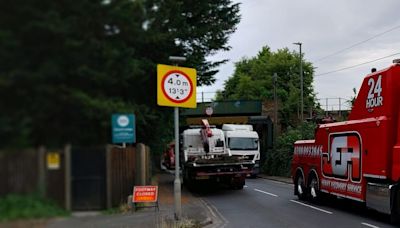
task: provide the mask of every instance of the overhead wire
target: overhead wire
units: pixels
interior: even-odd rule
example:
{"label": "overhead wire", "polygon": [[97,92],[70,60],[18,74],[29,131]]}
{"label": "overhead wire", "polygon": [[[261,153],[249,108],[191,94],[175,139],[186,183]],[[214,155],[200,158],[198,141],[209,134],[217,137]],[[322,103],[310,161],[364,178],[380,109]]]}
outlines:
{"label": "overhead wire", "polygon": [[340,50],[328,55],[318,59],[312,62],[314,62],[315,63],[323,60],[338,54],[348,50],[362,44],[367,42],[373,39],[383,35],[392,31],[400,28],[400,25],[396,25],[398,26],[392,27],[392,28],[380,33],[373,36],[369,38],[354,44]]}
{"label": "overhead wire", "polygon": [[369,61],[365,62],[350,66],[342,68],[336,70],[330,71],[323,73],[314,75],[316,76],[314,77],[321,76],[329,74],[334,73],[345,70],[353,68],[370,63],[374,62],[387,58],[397,55],[399,55],[400,53],[399,51],[398,53],[396,53],[382,57]]}
{"label": "overhead wire", "polygon": [[[397,25],[383,32],[377,34],[369,38],[356,43],[349,46],[338,51],[332,53],[321,58],[317,59],[312,62],[316,63],[346,51],[371,40],[388,33],[400,28],[400,25]],[[400,54],[400,52],[396,53],[382,57],[369,61],[350,66],[341,68],[339,69],[326,72],[314,75],[317,77],[334,73],[353,68],[370,63],[374,62]]]}

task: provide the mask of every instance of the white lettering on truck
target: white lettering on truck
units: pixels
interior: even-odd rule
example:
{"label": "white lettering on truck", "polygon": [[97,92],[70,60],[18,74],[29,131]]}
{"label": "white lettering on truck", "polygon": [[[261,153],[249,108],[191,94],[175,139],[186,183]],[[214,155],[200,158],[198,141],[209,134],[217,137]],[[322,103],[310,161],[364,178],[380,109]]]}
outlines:
{"label": "white lettering on truck", "polygon": [[362,186],[360,184],[356,184],[344,182],[341,182],[332,180],[322,179],[321,182],[322,187],[330,189],[334,191],[339,191],[343,192],[345,191],[357,194],[361,194],[362,190]]}
{"label": "white lettering on truck", "polygon": [[322,145],[314,145],[310,146],[300,145],[299,146],[295,146],[294,150],[294,154],[297,155],[301,156],[314,157],[318,157],[322,152]]}
{"label": "white lettering on truck", "polygon": [[366,108],[368,109],[381,106],[383,105],[383,96],[381,96],[382,90],[382,85],[381,87],[382,81],[382,75],[379,75],[378,80],[377,78],[376,84],[374,78],[370,78],[368,81],[368,84],[370,87],[366,101]]}

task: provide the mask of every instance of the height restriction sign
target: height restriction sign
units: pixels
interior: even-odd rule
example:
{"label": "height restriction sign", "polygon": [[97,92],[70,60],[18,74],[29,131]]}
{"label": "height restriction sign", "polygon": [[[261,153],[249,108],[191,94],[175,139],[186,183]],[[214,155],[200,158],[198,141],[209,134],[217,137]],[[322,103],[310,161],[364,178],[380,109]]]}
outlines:
{"label": "height restriction sign", "polygon": [[157,101],[158,105],[162,106],[181,107],[192,108],[196,108],[196,70],[192,68],[189,68],[157,64]]}

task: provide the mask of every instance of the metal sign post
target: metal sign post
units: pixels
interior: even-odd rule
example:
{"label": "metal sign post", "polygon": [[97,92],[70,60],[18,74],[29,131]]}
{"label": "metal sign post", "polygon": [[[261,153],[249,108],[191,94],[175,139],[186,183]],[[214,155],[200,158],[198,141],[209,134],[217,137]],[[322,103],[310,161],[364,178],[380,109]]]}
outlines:
{"label": "metal sign post", "polygon": [[179,169],[180,169],[179,160],[179,107],[192,108],[196,108],[197,103],[196,100],[196,70],[191,68],[179,67],[177,65],[178,62],[183,62],[187,59],[183,57],[170,56],[169,60],[176,63],[176,66],[163,65],[159,64],[157,67],[157,105],[174,107],[174,124],[175,146],[175,169],[174,192],[175,214],[175,219],[180,220],[182,215],[181,200],[181,183]]}
{"label": "metal sign post", "polygon": [[174,192],[175,212],[175,218],[176,220],[180,220],[181,216],[181,184],[179,172],[179,166],[180,168],[179,159],[179,107],[174,107],[174,120],[175,140],[175,173],[174,188]]}

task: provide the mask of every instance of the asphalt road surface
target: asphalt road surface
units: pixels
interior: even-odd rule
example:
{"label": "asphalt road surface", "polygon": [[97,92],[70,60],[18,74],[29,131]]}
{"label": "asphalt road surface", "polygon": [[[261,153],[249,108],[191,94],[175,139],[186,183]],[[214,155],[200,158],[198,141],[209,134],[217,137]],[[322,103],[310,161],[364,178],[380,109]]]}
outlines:
{"label": "asphalt road surface", "polygon": [[388,222],[389,218],[388,216],[367,209],[360,204],[343,199],[327,199],[322,202],[315,204],[304,201],[299,201],[293,193],[293,185],[276,181],[258,178],[260,179],[247,179],[245,188],[241,190],[218,189],[194,194],[205,202],[214,217],[214,223],[209,227],[273,227],[279,228],[283,227],[326,228],[332,227],[349,228],[354,228],[358,227],[367,228],[382,228],[395,227]]}

